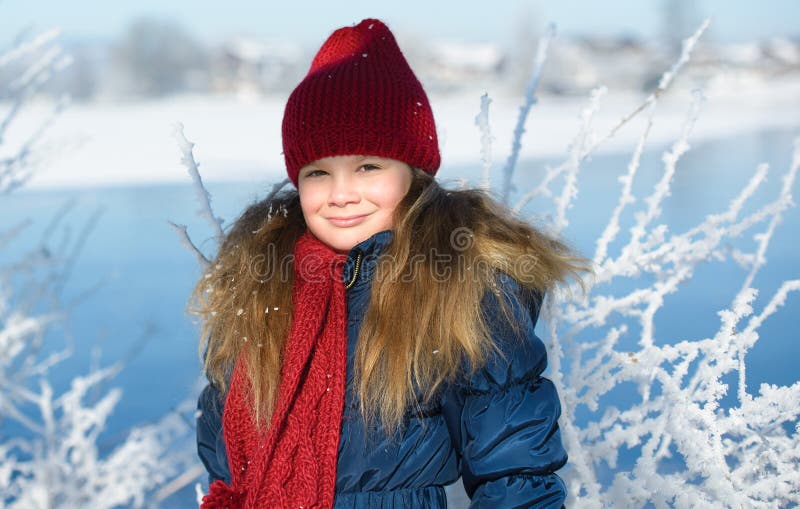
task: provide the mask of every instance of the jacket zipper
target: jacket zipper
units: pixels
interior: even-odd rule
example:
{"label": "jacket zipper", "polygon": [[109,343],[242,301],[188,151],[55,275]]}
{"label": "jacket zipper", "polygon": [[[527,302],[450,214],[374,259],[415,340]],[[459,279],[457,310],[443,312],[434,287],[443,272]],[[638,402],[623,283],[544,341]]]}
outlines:
{"label": "jacket zipper", "polygon": [[361,259],[361,253],[360,250],[357,254],[357,258],[355,264],[354,273],[352,278],[350,282],[345,286],[345,290],[350,289],[354,284],[357,278],[359,272]]}

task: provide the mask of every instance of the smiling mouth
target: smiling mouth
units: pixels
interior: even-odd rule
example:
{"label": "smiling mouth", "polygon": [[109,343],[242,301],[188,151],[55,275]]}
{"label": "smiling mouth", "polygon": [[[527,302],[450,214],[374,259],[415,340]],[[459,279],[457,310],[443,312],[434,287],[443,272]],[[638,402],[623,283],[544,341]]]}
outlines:
{"label": "smiling mouth", "polygon": [[361,223],[367,218],[368,214],[364,214],[362,215],[342,217],[331,217],[326,219],[330,222],[336,226],[345,227],[354,226]]}

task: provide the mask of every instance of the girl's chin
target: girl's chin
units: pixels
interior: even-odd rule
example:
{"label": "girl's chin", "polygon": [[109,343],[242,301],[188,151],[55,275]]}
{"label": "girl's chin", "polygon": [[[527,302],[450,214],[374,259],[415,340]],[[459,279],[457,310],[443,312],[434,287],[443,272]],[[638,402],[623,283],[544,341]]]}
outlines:
{"label": "girl's chin", "polygon": [[360,238],[363,236],[355,231],[347,231],[351,229],[342,229],[339,231],[328,231],[323,234],[315,234],[315,236],[327,245],[336,251],[342,254],[348,254],[352,248],[360,242],[369,237]]}
{"label": "girl's chin", "polygon": [[317,238],[336,251],[343,254],[348,254],[353,247],[377,233],[388,228],[381,221],[366,221],[356,225],[347,227],[339,227],[332,225],[328,220],[323,220],[323,222],[310,225],[311,231]]}

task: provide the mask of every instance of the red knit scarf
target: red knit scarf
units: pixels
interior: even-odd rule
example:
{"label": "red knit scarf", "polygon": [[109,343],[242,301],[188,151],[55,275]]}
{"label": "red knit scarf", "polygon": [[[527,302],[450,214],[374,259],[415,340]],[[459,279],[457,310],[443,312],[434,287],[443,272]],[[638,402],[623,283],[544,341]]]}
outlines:
{"label": "red knit scarf", "polygon": [[306,231],[295,246],[292,326],[284,350],[281,376],[275,408],[266,434],[257,432],[253,418],[246,367],[245,355],[240,355],[235,366],[223,414],[223,429],[232,481],[231,487],[220,480],[213,482],[200,508],[331,508],[334,502],[337,458],[345,391],[347,341],[345,299],[342,271],[346,256],[336,252]]}

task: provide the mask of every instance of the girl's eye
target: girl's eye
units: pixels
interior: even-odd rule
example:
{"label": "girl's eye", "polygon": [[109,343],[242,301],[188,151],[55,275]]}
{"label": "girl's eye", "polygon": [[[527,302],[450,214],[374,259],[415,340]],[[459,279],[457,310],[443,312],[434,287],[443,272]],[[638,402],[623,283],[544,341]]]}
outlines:
{"label": "girl's eye", "polygon": [[[321,176],[328,174],[326,171],[318,169],[307,172],[305,175],[305,178]],[[359,171],[363,169],[368,172],[376,169],[380,169],[380,167],[376,165],[372,164],[364,164],[359,167]]]}

